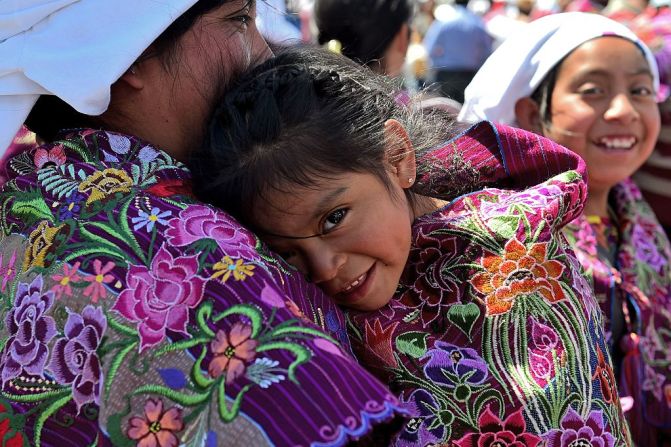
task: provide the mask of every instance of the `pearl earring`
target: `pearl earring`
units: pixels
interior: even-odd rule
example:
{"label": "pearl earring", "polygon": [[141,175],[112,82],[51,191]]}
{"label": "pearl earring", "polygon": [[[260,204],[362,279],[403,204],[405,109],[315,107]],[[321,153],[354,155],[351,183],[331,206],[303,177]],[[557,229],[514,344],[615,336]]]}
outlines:
{"label": "pearl earring", "polygon": [[411,177],[409,178],[408,179],[408,183],[411,184],[413,183],[414,179],[415,178]]}

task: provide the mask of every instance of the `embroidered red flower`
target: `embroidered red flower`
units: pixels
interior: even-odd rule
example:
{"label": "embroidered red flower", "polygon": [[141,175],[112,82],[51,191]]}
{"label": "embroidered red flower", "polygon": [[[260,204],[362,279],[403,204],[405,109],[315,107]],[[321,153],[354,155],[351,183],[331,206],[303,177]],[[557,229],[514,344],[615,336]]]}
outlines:
{"label": "embroidered red flower", "polygon": [[471,279],[471,283],[478,292],[486,295],[485,299],[488,315],[502,314],[509,311],[518,297],[533,293],[540,293],[544,298],[553,303],[561,300],[566,297],[559,281],[564,271],[564,265],[556,260],[547,259],[547,243],[534,243],[528,249],[519,240],[512,239],[505,244],[503,255],[485,255],[480,260],[480,264],[486,270],[477,274]]}
{"label": "embroidered red flower", "polygon": [[475,433],[470,433],[455,442],[455,445],[459,447],[504,447],[508,446],[513,447],[536,447],[541,442],[541,438],[531,433],[526,432],[526,423],[522,414],[522,409],[512,413],[503,421],[493,413],[488,405],[484,412],[478,418],[479,432]]}
{"label": "embroidered red flower", "polygon": [[599,347],[597,350],[597,356],[598,362],[592,379],[598,379],[600,382],[601,391],[605,402],[610,403],[617,401],[618,397],[616,386],[616,381],[612,367],[606,363],[605,356]]}
{"label": "embroidered red flower", "polygon": [[0,445],[7,447],[22,447],[27,444],[23,433],[15,430],[11,425],[12,411],[4,404],[0,403]]}
{"label": "embroidered red flower", "polygon": [[392,345],[392,337],[399,322],[396,321],[383,328],[380,319],[375,319],[372,325],[369,320],[365,320],[365,337],[366,345],[375,353],[379,360],[382,360],[386,366],[398,367],[397,363]]}

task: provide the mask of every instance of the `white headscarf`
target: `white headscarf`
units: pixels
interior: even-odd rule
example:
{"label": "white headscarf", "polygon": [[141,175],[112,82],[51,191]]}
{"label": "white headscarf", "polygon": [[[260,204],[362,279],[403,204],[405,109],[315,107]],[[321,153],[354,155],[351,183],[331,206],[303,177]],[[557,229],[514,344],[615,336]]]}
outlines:
{"label": "white headscarf", "polygon": [[530,96],[556,64],[577,47],[589,40],[606,35],[614,35],[629,39],[642,48],[653,75],[655,94],[659,89],[659,78],[657,66],[653,54],[637,36],[625,26],[598,14],[573,12],[552,15],[541,18],[532,22],[520,32],[510,37],[487,59],[465,91],[465,101],[459,115],[459,121],[470,122],[487,120],[516,125],[515,104],[521,98]]}
{"label": "white headscarf", "polygon": [[90,115],[99,115],[107,109],[110,99],[110,87],[167,27],[198,0],[0,0],[0,157],[6,149],[40,95],[51,94],[59,97],[79,112]]}

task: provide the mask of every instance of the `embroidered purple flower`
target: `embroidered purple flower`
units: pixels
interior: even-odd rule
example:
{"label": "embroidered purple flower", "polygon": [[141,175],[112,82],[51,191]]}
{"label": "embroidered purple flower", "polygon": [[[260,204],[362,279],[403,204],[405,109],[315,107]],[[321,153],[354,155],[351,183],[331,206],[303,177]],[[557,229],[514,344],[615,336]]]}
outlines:
{"label": "embroidered purple flower", "polygon": [[394,445],[398,447],[424,446],[439,442],[445,437],[446,427],[454,420],[454,416],[450,413],[446,411],[442,413],[444,421],[439,417],[440,411],[440,405],[437,403],[432,394],[423,389],[417,389],[410,394],[406,403],[412,413],[416,416],[407,422]]}
{"label": "embroidered purple flower", "polygon": [[48,366],[57,382],[64,385],[72,384],[73,398],[79,410],[85,403],[92,403],[99,404],[100,393],[103,377],[97,351],[107,326],[107,321],[101,308],[87,305],[80,314],[68,310],[68,317],[64,327],[64,337],[58,339],[53,346],[51,359]]}
{"label": "embroidered purple flower", "polygon": [[200,303],[204,291],[206,280],[198,275],[198,255],[173,257],[162,244],[152,261],[150,269],[142,265],[131,265],[126,276],[127,287],[119,296],[113,308],[130,321],[137,322],[141,344],[141,350],[159,343],[165,338],[167,329],[186,334],[186,328],[189,318],[189,310]]}
{"label": "embroidered purple flower", "polygon": [[535,351],[544,352],[550,352],[554,349],[558,348],[560,344],[556,331],[550,327],[540,322],[531,316],[529,320],[531,328],[531,336],[529,348]]}
{"label": "embroidered purple flower", "polygon": [[19,283],[14,306],[6,316],[5,324],[10,336],[7,341],[2,360],[3,367],[1,375],[3,384],[25,373],[29,375],[42,377],[48,354],[48,343],[56,334],[56,325],[54,320],[51,316],[45,315],[55,300],[53,291],[42,292],[43,282],[42,275],[37,275],[31,283]]}
{"label": "embroidered purple flower", "polygon": [[65,203],[59,208],[58,215],[60,221],[64,221],[78,216],[81,210],[81,205],[85,198],[84,195],[77,192],[73,192],[68,198],[67,196]]}
{"label": "embroidered purple flower", "polygon": [[653,368],[646,364],[645,367],[645,376],[644,381],[641,388],[645,391],[651,391],[652,393],[658,401],[661,401],[663,392],[663,387],[665,380],[665,376],[659,373]]}
{"label": "embroidered purple flower", "polygon": [[203,239],[211,239],[230,257],[251,259],[260,259],[255,250],[256,244],[256,237],[223,212],[218,212],[209,207],[201,205],[193,205],[181,211],[178,217],[171,219],[168,223],[169,227],[166,232],[169,243],[178,247],[182,247]]}
{"label": "embroidered purple flower", "polygon": [[424,368],[424,372],[427,377],[434,382],[452,388],[461,384],[474,385],[480,385],[488,378],[488,368],[486,362],[477,353],[474,349],[468,348],[464,348],[448,343],[440,341],[436,341],[435,346],[438,348],[429,350],[420,360],[429,359]]}
{"label": "embroidered purple flower", "polygon": [[172,213],[171,211],[162,211],[157,207],[152,207],[151,213],[147,213],[143,210],[138,210],[138,217],[131,218],[132,223],[134,223],[133,229],[137,231],[146,226],[146,232],[151,232],[154,228],[155,224],[158,223],[165,226],[168,222],[165,218],[170,217]]}
{"label": "embroidered purple flower", "polygon": [[560,423],[562,429],[553,429],[542,436],[547,441],[547,447],[571,447],[576,446],[613,447],[615,443],[615,439],[612,434],[604,431],[604,419],[602,410],[592,410],[585,420],[574,409],[570,408]]}
{"label": "embroidered purple flower", "polygon": [[655,235],[657,230],[654,225],[647,222],[642,223],[634,226],[632,234],[632,241],[631,245],[635,248],[635,257],[637,262],[646,264],[655,271],[659,273],[663,271],[663,267],[667,265],[667,261],[662,254],[656,243],[656,239]]}

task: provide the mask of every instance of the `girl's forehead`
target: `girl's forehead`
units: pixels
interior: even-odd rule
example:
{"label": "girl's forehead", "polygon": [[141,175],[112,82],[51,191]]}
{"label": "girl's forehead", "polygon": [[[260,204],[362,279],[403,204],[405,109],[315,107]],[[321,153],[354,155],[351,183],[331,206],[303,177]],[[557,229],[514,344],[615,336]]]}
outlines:
{"label": "girl's forehead", "polygon": [[560,78],[568,73],[573,74],[580,72],[589,72],[593,70],[607,75],[616,72],[625,72],[632,75],[641,74],[653,74],[643,51],[637,43],[628,39],[616,36],[602,36],[585,42],[568,54],[558,65]]}

